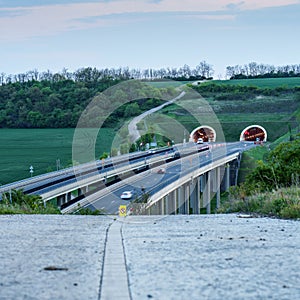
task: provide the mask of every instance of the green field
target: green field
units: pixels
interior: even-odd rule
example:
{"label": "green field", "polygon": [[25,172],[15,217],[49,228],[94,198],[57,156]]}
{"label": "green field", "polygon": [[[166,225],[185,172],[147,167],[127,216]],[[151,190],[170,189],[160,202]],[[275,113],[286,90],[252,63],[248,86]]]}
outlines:
{"label": "green field", "polygon": [[[259,88],[269,88],[286,87],[291,88],[295,87],[300,86],[300,77],[289,77],[287,78],[272,78],[250,79],[246,79],[224,80],[214,80],[208,81],[205,83],[225,84],[234,85],[251,86],[255,86]],[[190,81],[180,81],[168,80],[166,81],[150,81],[146,83],[157,88],[178,87],[182,85],[193,83]]]}
{"label": "green field", "polygon": [[[0,184],[4,184],[26,178],[30,177],[29,167],[32,165],[34,169],[33,175],[37,175],[57,170],[56,160],[60,159],[61,168],[72,165],[72,145],[74,129],[0,129],[0,178]],[[114,130],[105,128],[101,130],[97,140],[95,152],[98,157],[105,151],[109,153],[114,134]]]}
{"label": "green field", "polygon": [[[272,142],[288,132],[290,126],[294,128],[298,127],[298,123],[294,116],[300,104],[291,97],[290,99],[284,99],[281,97],[271,99],[267,97],[258,101],[254,99],[246,101],[207,101],[215,112],[218,122],[222,125],[222,129],[227,142],[230,142],[239,140],[241,132],[247,127],[254,124],[262,126],[267,130],[268,136],[268,140]],[[201,125],[208,125],[214,128],[218,127],[214,120],[209,120],[203,119],[203,123],[200,124],[186,112],[183,111],[180,107],[174,104],[163,109],[161,113],[165,114],[173,118],[184,126],[190,132],[197,127]],[[163,124],[156,123],[156,126],[159,126],[163,127]],[[201,121],[201,116],[199,118]]]}
{"label": "green field", "polygon": [[288,78],[272,78],[252,79],[245,79],[225,80],[216,80],[210,81],[217,84],[227,84],[236,85],[255,86],[261,88],[266,88],[287,87],[291,88],[295,87],[300,86],[300,77],[292,77]]}

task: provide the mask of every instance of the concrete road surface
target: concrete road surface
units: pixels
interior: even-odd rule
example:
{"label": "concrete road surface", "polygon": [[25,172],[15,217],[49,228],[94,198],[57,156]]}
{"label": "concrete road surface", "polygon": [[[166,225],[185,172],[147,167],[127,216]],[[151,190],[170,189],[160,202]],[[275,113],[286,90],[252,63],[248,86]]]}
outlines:
{"label": "concrete road surface", "polygon": [[0,215],[0,299],[135,299],[300,299],[300,222],[265,218],[250,218],[233,214],[228,215],[191,215],[112,218],[108,216],[28,215]]}

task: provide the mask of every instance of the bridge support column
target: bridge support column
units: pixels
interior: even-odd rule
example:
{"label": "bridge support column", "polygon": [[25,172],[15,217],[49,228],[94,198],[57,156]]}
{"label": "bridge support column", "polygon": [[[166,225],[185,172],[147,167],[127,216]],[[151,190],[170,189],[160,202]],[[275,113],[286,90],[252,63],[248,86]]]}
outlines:
{"label": "bridge support column", "polygon": [[220,208],[220,197],[221,181],[221,170],[219,166],[216,170],[216,188],[217,186],[216,194],[216,207],[217,209]]}
{"label": "bridge support column", "polygon": [[171,214],[171,209],[170,211],[171,207],[171,199],[170,194],[169,194],[165,196],[165,203],[164,210],[164,214],[168,215]]}
{"label": "bridge support column", "polygon": [[165,213],[165,197],[164,197],[157,203],[159,204],[158,206],[159,212],[158,210],[158,215],[164,215]]}
{"label": "bridge support column", "polygon": [[227,164],[225,168],[225,190],[228,191],[229,191],[230,183],[230,164]]}
{"label": "bridge support column", "polygon": [[201,177],[200,175],[197,179],[197,214],[200,214],[201,212]]}
{"label": "bridge support column", "polygon": [[184,214],[185,212],[185,187],[184,185],[180,187],[179,186],[178,193],[178,213],[180,214]]}
{"label": "bridge support column", "polygon": [[190,204],[192,211],[193,214],[199,214],[199,203],[198,205],[199,199],[199,195],[198,182],[199,182],[198,178],[193,180],[192,180],[190,184],[190,191],[191,189],[190,196]]}
{"label": "bridge support column", "polygon": [[177,213],[177,208],[178,204],[177,206],[178,196],[178,189],[177,189],[173,191],[172,194],[173,197],[172,202],[173,203],[172,208],[172,214],[176,215]]}
{"label": "bridge support column", "polygon": [[206,209],[206,213],[209,214],[211,213],[211,198],[210,200],[211,192],[211,173],[210,171],[204,174],[204,185],[203,198],[203,202],[204,206]]}
{"label": "bridge support column", "polygon": [[165,207],[165,214],[170,215],[170,214],[174,214],[175,202],[174,204],[175,200],[175,191],[172,192],[166,196]]}
{"label": "bridge support column", "polygon": [[70,200],[71,202],[72,197],[72,193],[70,192],[69,191],[66,195],[65,199],[65,203],[69,202]]}
{"label": "bridge support column", "polygon": [[89,186],[85,186],[78,189],[78,196],[84,194],[86,194],[89,190]]}
{"label": "bridge support column", "polygon": [[206,192],[207,178],[206,173],[204,174],[202,174],[200,180],[200,184],[202,195],[201,204],[201,208],[205,208],[206,207],[206,203],[207,197]]}
{"label": "bridge support column", "polygon": [[185,197],[184,214],[188,214],[187,215],[189,214],[190,202],[190,185],[188,182],[185,186]]}
{"label": "bridge support column", "polygon": [[178,191],[177,189],[171,192],[167,195],[166,208],[166,214],[176,214],[177,212],[177,195]]}
{"label": "bridge support column", "polygon": [[57,205],[59,208],[66,202],[65,198],[66,200],[66,194],[61,195],[57,196]]}

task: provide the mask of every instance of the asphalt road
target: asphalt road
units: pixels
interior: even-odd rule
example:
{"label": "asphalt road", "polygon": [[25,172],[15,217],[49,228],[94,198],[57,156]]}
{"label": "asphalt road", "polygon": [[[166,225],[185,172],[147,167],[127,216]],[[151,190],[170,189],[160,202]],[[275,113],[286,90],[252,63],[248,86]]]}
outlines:
{"label": "asphalt road", "polygon": [[157,107],[151,109],[132,119],[132,120],[128,125],[128,129],[130,138],[132,143],[134,143],[141,135],[138,129],[137,128],[137,124],[143,119],[147,116],[160,110],[166,106],[171,104],[173,103],[184,96],[186,92],[182,91],[178,96],[169,101],[168,101],[161,105]]}
{"label": "asphalt road", "polygon": [[[108,193],[91,204],[87,205],[87,207],[93,210],[97,209],[99,210],[103,210],[108,214],[118,214],[119,206],[122,205],[127,205],[131,202],[128,200],[122,200],[120,197],[123,191],[133,191],[135,194],[131,201],[142,194],[142,189],[151,195],[157,192],[167,185],[196,168],[206,165],[219,158],[237,151],[243,151],[254,146],[254,143],[250,143],[238,142],[240,143],[216,144],[216,148],[212,148],[211,153],[208,151],[199,153],[199,156],[192,159],[190,157],[179,159],[171,163],[165,164],[161,166],[166,170],[165,174],[158,174],[157,169],[151,169],[128,179],[124,179],[120,185],[116,188],[113,186],[106,188]],[[188,143],[185,147],[188,148],[196,146],[192,143]],[[185,149],[184,147],[178,151],[183,153]]]}

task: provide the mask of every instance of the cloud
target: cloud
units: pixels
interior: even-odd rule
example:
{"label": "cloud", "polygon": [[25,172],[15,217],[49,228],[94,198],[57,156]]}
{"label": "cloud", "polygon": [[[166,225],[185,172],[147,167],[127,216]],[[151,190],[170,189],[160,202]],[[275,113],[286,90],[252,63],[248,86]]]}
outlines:
{"label": "cloud", "polygon": [[[208,19],[231,19],[228,14],[235,10],[256,10],[264,8],[284,6],[294,4],[299,4],[300,0],[220,0],[216,1],[198,0],[142,0],[138,1],[134,0],[115,0],[113,1],[105,1],[85,3],[61,4],[52,5],[0,8],[0,40],[18,40],[38,36],[52,35],[72,30],[79,30],[102,26],[108,26],[118,22],[118,16],[127,14],[162,13],[195,13],[206,14]],[[224,13],[224,16],[208,16],[213,12]]]}

